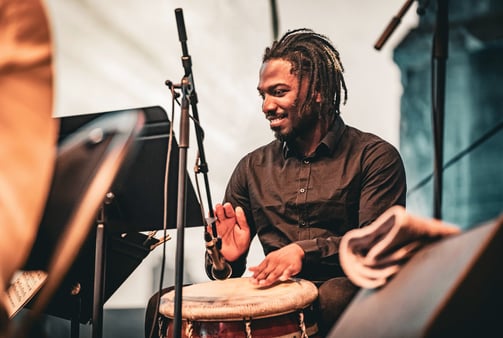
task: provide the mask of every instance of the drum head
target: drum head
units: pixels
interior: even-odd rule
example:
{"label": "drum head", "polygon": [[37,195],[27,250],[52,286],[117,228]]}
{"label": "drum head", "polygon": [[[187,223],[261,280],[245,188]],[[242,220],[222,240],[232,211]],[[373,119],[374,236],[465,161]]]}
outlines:
{"label": "drum head", "polygon": [[[182,318],[192,320],[208,320],[213,321],[260,318],[268,317],[287,313],[306,308],[318,297],[317,287],[309,281],[298,279],[293,279],[266,287],[260,287],[251,283],[250,278],[234,278],[218,281],[214,281],[182,287]],[[174,307],[175,289],[162,296],[159,313],[170,318],[174,318]]]}

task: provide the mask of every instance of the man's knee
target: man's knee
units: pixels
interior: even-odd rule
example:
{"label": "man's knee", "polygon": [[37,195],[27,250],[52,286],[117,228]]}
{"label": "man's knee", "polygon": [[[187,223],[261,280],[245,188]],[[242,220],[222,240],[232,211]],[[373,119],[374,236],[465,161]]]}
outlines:
{"label": "man's knee", "polygon": [[359,288],[352,283],[347,277],[338,277],[328,280],[319,286],[318,304],[321,320],[320,326],[322,330],[329,330],[335,323],[341,315],[359,290]]}

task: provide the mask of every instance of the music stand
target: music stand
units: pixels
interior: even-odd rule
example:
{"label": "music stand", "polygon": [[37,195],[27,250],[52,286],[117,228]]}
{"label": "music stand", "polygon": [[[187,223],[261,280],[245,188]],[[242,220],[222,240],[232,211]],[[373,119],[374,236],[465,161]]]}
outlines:
{"label": "music stand", "polygon": [[[119,171],[107,195],[113,196],[103,203],[102,209],[95,215],[98,222],[105,226],[106,230],[98,224],[97,231],[88,237],[71,269],[65,279],[63,285],[47,308],[46,313],[59,317],[72,320],[72,333],[78,329],[78,323],[93,323],[93,336],[101,336],[103,311],[103,305],[149,253],[151,245],[158,241],[154,238],[150,238],[139,232],[163,229],[164,180],[170,123],[164,110],[158,106],[140,108],[145,116],[145,124],[141,132],[134,141],[134,151],[129,154],[125,164]],[[178,165],[178,145],[174,138],[169,163],[169,176],[167,203],[167,229],[176,228]],[[104,115],[117,113],[117,111],[105,112],[64,117],[60,118],[60,137],[61,141],[88,123]],[[191,182],[187,179],[187,227],[202,226],[203,222],[200,206]],[[57,231],[52,231],[49,240],[46,234],[41,244],[37,237],[38,252],[48,251],[49,243],[56,241]],[[28,267],[40,268],[40,254],[30,256]],[[73,296],[72,291],[78,283],[79,290],[78,297]],[[48,227],[55,227],[49,221],[41,225],[42,230]]]}
{"label": "music stand", "polygon": [[[141,133],[137,138],[135,147],[136,151],[128,166],[120,170],[110,192],[115,196],[111,202],[105,206],[105,215],[107,219],[107,227],[110,231],[119,233],[158,230],[163,230],[163,186],[165,170],[165,164],[170,126],[170,122],[164,109],[159,106],[142,107],[146,117],[146,123]],[[176,229],[177,192],[179,156],[178,158],[179,149],[175,136],[170,160],[167,210],[172,212],[168,214],[167,229]],[[187,227],[203,226],[204,224],[199,202],[190,179],[187,179]],[[71,116],[61,118],[60,138],[62,138],[71,133],[84,124],[104,114],[114,113],[112,112],[99,113]]]}
{"label": "music stand", "polygon": [[137,109],[120,111],[88,123],[59,144],[51,185],[38,233],[24,269],[36,268],[47,271],[47,280],[31,303],[31,311],[26,315],[15,333],[22,338],[31,331],[56,294],[74,263],[92,228],[97,213],[121,166],[125,163],[128,153],[132,150],[134,141],[144,124],[145,118],[143,112]]}

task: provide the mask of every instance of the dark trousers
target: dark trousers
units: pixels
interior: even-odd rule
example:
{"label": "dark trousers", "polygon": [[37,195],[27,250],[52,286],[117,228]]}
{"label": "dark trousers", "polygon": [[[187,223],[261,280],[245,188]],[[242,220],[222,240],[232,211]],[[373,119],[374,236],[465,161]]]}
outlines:
{"label": "dark trousers", "polygon": [[[319,337],[325,337],[351,301],[359,289],[358,287],[353,284],[345,277],[338,277],[322,282],[315,282],[318,288],[318,298],[314,304],[314,309],[317,313],[317,322],[319,329]],[[146,310],[145,321],[145,338],[159,338],[159,319],[163,317],[158,313],[158,303],[161,297],[175,287],[164,288],[161,292],[155,293],[149,300]]]}
{"label": "dark trousers", "polygon": [[352,283],[347,277],[336,277],[321,283],[315,283],[318,287],[318,298],[315,305],[315,309],[319,314],[318,319],[319,333],[321,337],[325,337],[344,311],[358,291],[360,289]]}

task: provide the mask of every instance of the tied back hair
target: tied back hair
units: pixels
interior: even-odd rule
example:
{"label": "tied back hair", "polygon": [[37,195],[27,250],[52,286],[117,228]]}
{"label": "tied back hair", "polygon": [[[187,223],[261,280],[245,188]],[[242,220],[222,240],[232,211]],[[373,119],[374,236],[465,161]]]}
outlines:
{"label": "tied back hair", "polygon": [[297,75],[300,83],[306,77],[309,81],[308,94],[302,108],[303,110],[314,106],[317,93],[320,93],[322,101],[319,113],[321,118],[330,121],[334,116],[340,114],[341,94],[343,94],[343,104],[345,104],[347,99],[347,90],[343,74],[344,70],[341,62],[339,53],[335,48],[330,40],[326,36],[316,33],[310,29],[303,28],[289,31],[278,41],[274,41],[271,47],[267,47],[263,56],[262,62],[264,63],[272,59],[284,59],[289,61],[292,65],[292,73]]}

